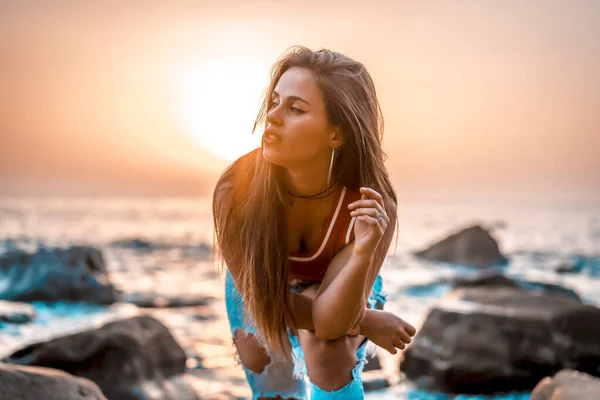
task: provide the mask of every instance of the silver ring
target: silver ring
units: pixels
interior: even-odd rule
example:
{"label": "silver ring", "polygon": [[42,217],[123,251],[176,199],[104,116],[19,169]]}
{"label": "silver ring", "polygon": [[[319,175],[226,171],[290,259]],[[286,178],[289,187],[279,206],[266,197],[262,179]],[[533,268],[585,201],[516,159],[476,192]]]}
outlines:
{"label": "silver ring", "polygon": [[377,221],[381,219],[383,216],[382,212],[381,214],[380,212],[377,219]]}

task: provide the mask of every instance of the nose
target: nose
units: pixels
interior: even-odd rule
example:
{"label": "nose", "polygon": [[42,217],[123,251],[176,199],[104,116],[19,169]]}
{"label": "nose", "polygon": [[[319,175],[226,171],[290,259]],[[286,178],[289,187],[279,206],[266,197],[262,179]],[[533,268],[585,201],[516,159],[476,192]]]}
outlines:
{"label": "nose", "polygon": [[280,105],[277,105],[268,110],[266,117],[266,122],[273,125],[279,126],[283,125],[283,122],[282,117],[280,111]]}

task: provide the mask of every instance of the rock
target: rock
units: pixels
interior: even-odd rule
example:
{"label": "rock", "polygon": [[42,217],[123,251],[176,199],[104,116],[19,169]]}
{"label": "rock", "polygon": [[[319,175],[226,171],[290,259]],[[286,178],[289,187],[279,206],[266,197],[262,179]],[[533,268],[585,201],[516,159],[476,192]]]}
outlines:
{"label": "rock", "polygon": [[130,238],[126,239],[121,239],[113,241],[109,245],[113,247],[124,248],[139,250],[148,251],[152,251],[156,249],[156,245],[150,241],[142,239],[136,238]]}
{"label": "rock", "polygon": [[508,277],[494,270],[486,269],[478,270],[473,276],[467,277],[456,277],[438,280],[427,284],[422,284],[405,287],[401,290],[407,295],[417,297],[434,297],[439,298],[446,294],[454,288],[487,287],[499,287],[520,288],[534,292],[539,292],[550,295],[566,297],[581,303],[581,298],[574,290],[550,283],[529,281],[516,280]]}
{"label": "rock", "polygon": [[208,305],[213,298],[203,295],[171,296],[164,296],[152,293],[129,293],[122,296],[121,301],[124,302],[134,304],[142,308],[175,308],[201,306]]}
{"label": "rock", "polygon": [[362,374],[363,387],[365,392],[369,392],[384,389],[390,387],[390,384],[388,380],[385,376],[381,371],[370,371]]}
{"label": "rock", "polygon": [[0,300],[0,322],[14,323],[19,324],[30,322],[34,318],[36,314],[35,309],[32,305],[24,303],[13,302],[9,302]]}
{"label": "rock", "polygon": [[455,278],[451,285],[455,288],[478,287],[519,287],[519,284],[514,280],[502,274],[492,270],[482,270],[477,272],[474,276],[467,278],[463,277]]}
{"label": "rock", "polygon": [[479,270],[474,276],[467,278],[456,278],[453,283],[453,288],[484,287],[503,287],[522,288],[527,290],[540,292],[547,295],[566,297],[581,303],[581,298],[574,290],[550,283],[530,281],[517,280],[507,277],[500,273],[492,270]]}
{"label": "rock", "polygon": [[567,261],[561,263],[557,265],[553,268],[556,273],[563,274],[567,274],[586,273],[594,277],[600,276],[600,256],[596,255],[597,256],[574,255]]}
{"label": "rock", "polygon": [[581,303],[582,301],[579,295],[573,290],[559,285],[548,283],[543,282],[525,281],[518,281],[520,287],[527,289],[531,291],[537,291],[547,295],[563,297],[569,298],[577,302]]}
{"label": "rock", "polygon": [[476,225],[462,230],[436,243],[424,250],[415,252],[415,255],[426,260],[448,263],[469,267],[486,268],[505,264],[509,261],[505,256],[501,254],[498,244],[488,231],[484,230],[481,226]]}
{"label": "rock", "polygon": [[579,265],[573,264],[569,262],[563,262],[553,268],[556,273],[561,274],[566,274],[577,273],[581,272],[581,267],[583,266]]}
{"label": "rock", "polygon": [[180,249],[182,257],[199,257],[202,259],[208,259],[212,252],[212,247],[204,243],[199,243],[198,245],[178,244],[155,242],[149,240],[137,238],[125,238],[112,241],[110,244],[113,247],[136,250],[142,252],[150,252],[162,250]]}
{"label": "rock", "polygon": [[118,292],[109,281],[106,266],[101,252],[95,248],[84,246],[74,246],[66,249],[54,248],[40,248],[37,252],[32,254],[19,250],[11,251],[0,256],[0,278],[7,283],[0,288],[0,299],[19,301],[79,301],[102,304],[109,304],[115,302],[118,297]]}
{"label": "rock", "polygon": [[4,363],[0,363],[0,399],[29,400],[106,400],[106,398],[102,393],[96,384],[86,379],[75,377],[57,369],[13,365]]}
{"label": "rock", "polygon": [[578,371],[572,370],[561,370],[553,377],[546,377],[536,385],[530,397],[530,400],[569,400],[573,399],[582,400],[597,400],[600,396],[600,379]]}
{"label": "rock", "polygon": [[433,307],[413,342],[405,352],[401,369],[408,377],[427,389],[455,393],[489,393],[531,389],[541,379],[563,368],[574,368],[594,374],[600,374],[600,309],[589,305],[584,305],[571,298],[513,287],[474,287],[454,290]]}
{"label": "rock", "polygon": [[365,365],[363,371],[368,372],[366,371],[380,370],[382,369],[379,358],[376,353],[375,355],[374,353],[373,357],[368,358],[368,362]]}
{"label": "rock", "polygon": [[165,398],[196,399],[197,397],[190,388],[185,385],[182,375],[186,367],[186,354],[165,326],[150,316],[139,316],[109,323],[97,329],[83,332],[32,345],[14,353],[4,361],[19,364],[59,368],[71,374],[89,379],[95,382],[109,399],[138,400]]}

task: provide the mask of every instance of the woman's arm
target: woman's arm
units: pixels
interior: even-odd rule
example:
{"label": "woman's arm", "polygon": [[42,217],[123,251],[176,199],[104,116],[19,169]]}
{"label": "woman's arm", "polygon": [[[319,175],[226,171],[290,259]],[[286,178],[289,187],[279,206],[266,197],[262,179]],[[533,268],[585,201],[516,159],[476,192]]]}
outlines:
{"label": "woman's arm", "polygon": [[[313,303],[312,312],[315,331],[316,335],[324,339],[336,339],[345,335],[355,327],[360,325],[364,318],[368,296],[385,258],[393,237],[396,220],[396,211],[395,204],[391,203],[386,211],[389,218],[386,225],[390,227],[374,239],[366,234],[361,237],[356,235],[355,241],[343,248],[334,258],[329,266]],[[362,203],[364,212],[369,209],[363,206],[365,201],[373,205],[373,201],[366,199],[366,192],[372,199],[377,195],[381,203],[381,197],[372,190],[368,192],[361,189],[364,197],[358,203]],[[378,228],[370,224],[368,230],[363,223],[364,232],[369,233]],[[355,226],[355,234],[358,223],[358,217]],[[356,241],[360,241],[357,249]],[[367,212],[374,213],[373,209]]]}
{"label": "woman's arm", "polygon": [[[312,312],[313,304],[313,298],[312,296],[300,293],[292,293],[292,306],[294,313],[294,318],[297,329],[302,329],[315,331]],[[369,320],[367,317],[368,314],[378,310],[365,309],[365,317],[360,326],[360,332],[362,333],[368,329],[368,324]]]}

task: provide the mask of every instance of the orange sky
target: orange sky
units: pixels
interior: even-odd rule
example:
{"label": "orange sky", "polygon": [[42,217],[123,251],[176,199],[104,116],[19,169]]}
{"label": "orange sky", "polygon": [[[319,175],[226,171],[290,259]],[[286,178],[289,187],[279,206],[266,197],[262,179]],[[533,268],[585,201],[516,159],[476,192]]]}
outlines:
{"label": "orange sky", "polygon": [[478,195],[547,195],[557,197],[600,197],[600,1],[498,1],[416,2],[392,1],[294,2],[257,1],[117,2],[24,2],[15,0],[0,3],[0,190],[6,192],[96,194],[188,195],[208,193],[216,172],[226,164],[217,157],[240,155],[253,146],[250,130],[270,65],[281,52],[293,44],[332,48],[364,62],[375,80],[386,119],[385,146],[390,171],[399,193],[443,197]]}

